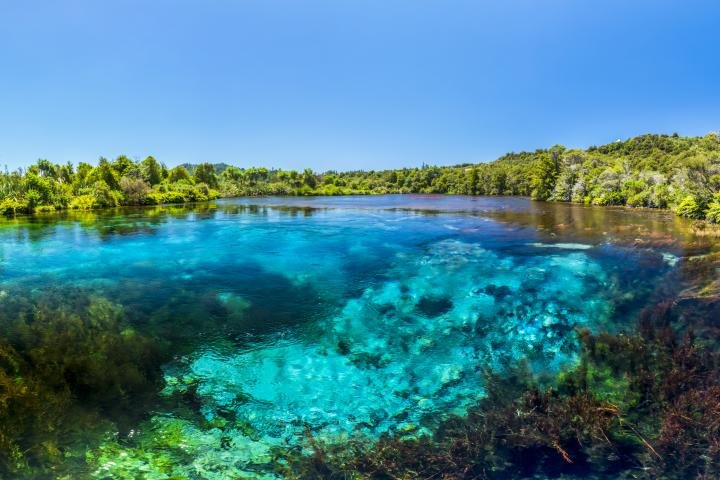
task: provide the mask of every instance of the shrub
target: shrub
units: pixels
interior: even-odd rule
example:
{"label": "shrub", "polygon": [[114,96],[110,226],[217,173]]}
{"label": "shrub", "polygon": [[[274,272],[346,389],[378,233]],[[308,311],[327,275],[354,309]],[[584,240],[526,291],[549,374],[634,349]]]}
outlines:
{"label": "shrub", "polygon": [[189,183],[193,182],[190,174],[185,167],[181,166],[177,166],[170,170],[168,176],[168,182],[173,183],[180,181],[185,181]]}
{"label": "shrub", "polygon": [[686,195],[675,208],[675,211],[678,215],[694,219],[700,219],[704,218],[706,205],[695,196],[693,195]]}
{"label": "shrub", "polygon": [[627,201],[627,206],[634,207],[645,207],[649,206],[650,198],[650,191],[642,191],[629,197]]}
{"label": "shrub", "polygon": [[69,204],[69,208],[75,210],[90,210],[95,207],[96,201],[93,195],[86,194],[77,196],[72,199]]}
{"label": "shrub", "polygon": [[707,220],[714,223],[720,223],[720,193],[716,193],[712,201],[708,204],[708,209],[705,215]]}
{"label": "shrub", "polygon": [[120,180],[120,187],[124,195],[125,203],[132,205],[140,205],[146,203],[146,196],[151,190],[150,185],[142,179],[124,176]]}
{"label": "shrub", "polygon": [[162,203],[184,203],[186,200],[186,198],[182,192],[176,191],[170,191],[163,194],[162,197]]}
{"label": "shrub", "polygon": [[30,213],[34,212],[36,207],[41,203],[42,197],[38,191],[34,190],[28,190],[25,194],[25,210]]}
{"label": "shrub", "polygon": [[31,173],[26,176],[24,183],[24,187],[27,192],[34,191],[37,198],[36,204],[45,204],[52,203],[53,197],[53,189],[54,183],[50,178],[42,177]]}
{"label": "shrub", "polygon": [[35,208],[35,212],[38,213],[46,213],[55,212],[57,208],[53,205],[40,205]]}
{"label": "shrub", "polygon": [[650,207],[657,208],[667,208],[670,202],[671,195],[670,190],[668,186],[664,184],[657,184],[653,186],[648,201]]}
{"label": "shrub", "polygon": [[148,205],[158,205],[164,203],[164,195],[162,192],[156,191],[152,191],[146,195],[145,200]]}
{"label": "shrub", "polygon": [[24,211],[25,205],[21,202],[15,198],[8,197],[4,199],[0,202],[0,214],[10,217],[15,215]]}
{"label": "shrub", "polygon": [[623,205],[627,202],[621,191],[613,190],[615,191],[602,191],[602,190],[598,192],[594,192],[594,197],[592,203],[596,205],[602,206],[617,205]]}
{"label": "shrub", "polygon": [[122,195],[119,191],[111,189],[104,181],[98,181],[93,185],[92,194],[98,207],[115,207],[119,205],[122,197]]}

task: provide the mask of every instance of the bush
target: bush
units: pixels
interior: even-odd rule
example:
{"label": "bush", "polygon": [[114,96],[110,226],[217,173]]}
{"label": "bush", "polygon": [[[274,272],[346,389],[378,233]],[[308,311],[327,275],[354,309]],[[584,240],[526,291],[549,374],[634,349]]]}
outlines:
{"label": "bush", "polygon": [[650,196],[648,200],[650,207],[657,208],[667,208],[670,202],[671,195],[670,190],[668,186],[664,184],[658,184],[653,186],[651,192]]}
{"label": "bush", "polygon": [[55,212],[57,208],[53,205],[40,205],[35,208],[35,213],[46,213]]}
{"label": "bush", "polygon": [[651,205],[649,205],[650,195],[650,191],[642,191],[629,197],[627,201],[627,206],[634,207],[647,207]]}
{"label": "bush", "polygon": [[97,206],[100,207],[114,207],[119,206],[123,195],[118,190],[112,190],[104,181],[97,181],[93,186],[92,192]]}
{"label": "bush", "polygon": [[185,167],[181,166],[177,166],[170,170],[168,176],[168,182],[173,183],[180,181],[185,181],[189,183],[193,182],[190,174]]}
{"label": "bush", "polygon": [[120,180],[120,187],[124,195],[125,203],[131,205],[141,205],[146,203],[146,198],[151,189],[149,184],[142,179],[124,176]]}
{"label": "bush", "polygon": [[0,214],[10,217],[23,212],[25,208],[24,204],[15,198],[7,198],[3,199],[0,203]]}
{"label": "bush", "polygon": [[186,198],[182,192],[176,191],[170,191],[163,194],[162,197],[162,203],[182,203],[186,202]]}
{"label": "bush", "polygon": [[35,190],[28,190],[25,194],[25,210],[29,213],[33,213],[42,200],[42,198],[39,193]]}
{"label": "bush", "polygon": [[705,211],[706,205],[695,196],[687,194],[675,208],[675,212],[679,215],[685,217],[695,219],[701,219],[705,217]]}
{"label": "bush", "polygon": [[27,192],[33,191],[37,197],[37,204],[45,204],[52,203],[53,197],[53,188],[54,184],[52,180],[48,178],[39,176],[31,173],[26,176],[24,183],[24,187]]}
{"label": "bush", "polygon": [[708,206],[708,209],[705,215],[707,220],[714,223],[720,223],[720,192],[715,194],[713,199]]}
{"label": "bush", "polygon": [[191,196],[192,200],[197,201],[204,201],[208,200],[209,195],[210,191],[208,184],[204,183],[198,183],[191,191]]}
{"label": "bush", "polygon": [[162,192],[156,191],[152,191],[146,195],[145,200],[148,205],[158,205],[164,203],[163,199],[164,195]]}
{"label": "bush", "polygon": [[69,208],[75,210],[90,210],[94,208],[96,203],[95,196],[87,194],[77,196],[72,199],[69,204]]}
{"label": "bush", "polygon": [[603,206],[618,205],[623,205],[627,202],[621,191],[601,191],[596,193],[595,194],[592,203],[595,205]]}

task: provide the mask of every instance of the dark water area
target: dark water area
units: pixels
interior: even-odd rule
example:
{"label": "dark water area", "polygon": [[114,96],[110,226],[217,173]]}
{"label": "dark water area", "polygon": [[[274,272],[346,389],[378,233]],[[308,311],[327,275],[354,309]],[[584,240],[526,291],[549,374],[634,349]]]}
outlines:
{"label": "dark water area", "polygon": [[[291,457],[312,458],[320,445],[337,446],[358,439],[369,445],[384,437],[411,440],[431,438],[448,418],[466,416],[481,399],[490,397],[487,372],[522,363],[538,385],[550,388],[562,374],[579,366],[583,355],[578,331],[615,334],[636,329],[638,315],[650,306],[711,284],[716,271],[711,267],[688,269],[688,258],[711,258],[717,250],[715,237],[666,212],[600,208],[533,202],[524,198],[408,196],[231,199],[207,204],[100,211],[17,218],[0,224],[0,442],[2,478],[276,479],[290,476]],[[321,478],[316,473],[297,473],[298,478]]]}

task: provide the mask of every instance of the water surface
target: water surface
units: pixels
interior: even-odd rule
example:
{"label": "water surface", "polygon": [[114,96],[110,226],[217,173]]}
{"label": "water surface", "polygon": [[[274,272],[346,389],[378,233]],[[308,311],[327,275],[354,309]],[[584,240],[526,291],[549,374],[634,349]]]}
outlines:
{"label": "water surface", "polygon": [[515,198],[413,196],[236,199],[192,207],[165,207],[18,219],[0,229],[0,295],[37,303],[52,294],[68,299],[81,294],[110,301],[127,326],[162,346],[161,381],[156,394],[135,403],[131,393],[125,406],[136,414],[121,422],[106,412],[117,423],[100,444],[88,445],[85,470],[97,478],[272,478],[277,449],[307,452],[308,438],[338,443],[351,436],[365,436],[370,442],[386,432],[411,436],[429,434],[442,417],[463,413],[484,394],[483,371],[523,362],[537,377],[548,379],[577,361],[579,329],[615,331],[629,326],[685,254],[706,248],[701,238],[690,243],[684,225],[667,214],[546,204]]}

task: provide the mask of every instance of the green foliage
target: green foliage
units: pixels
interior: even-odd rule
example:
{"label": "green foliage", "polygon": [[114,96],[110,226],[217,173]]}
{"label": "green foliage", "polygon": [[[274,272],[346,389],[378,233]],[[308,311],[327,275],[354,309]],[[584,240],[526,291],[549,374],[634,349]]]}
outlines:
{"label": "green foliage", "polygon": [[155,185],[161,182],[162,178],[163,169],[161,165],[156,161],[154,157],[148,156],[141,162],[140,167],[144,180],[150,185]]}
{"label": "green foliage", "polygon": [[34,212],[37,206],[41,203],[42,199],[42,194],[35,190],[31,189],[26,191],[25,196],[25,210],[30,213]]}
{"label": "green foliage", "polygon": [[187,201],[185,196],[182,192],[178,191],[169,191],[161,195],[161,203],[182,203]]}
{"label": "green foliage", "polygon": [[120,187],[124,196],[124,199],[127,203],[135,205],[141,205],[146,203],[146,197],[151,191],[150,186],[144,179],[125,176],[120,179]]}
{"label": "green foliage", "polygon": [[120,177],[127,176],[137,176],[140,172],[140,170],[136,164],[131,159],[124,155],[121,155],[115,159],[112,163],[112,167],[117,173]]}
{"label": "green foliage", "polygon": [[23,211],[26,206],[21,202],[15,198],[9,197],[5,197],[0,203],[0,214],[11,217]]}
{"label": "green foliage", "polygon": [[99,180],[93,184],[91,191],[96,205],[100,207],[115,207],[121,204],[122,194],[118,189],[111,189],[111,187],[102,180]]}
{"label": "green foliage", "polygon": [[559,158],[560,150],[556,150],[551,152],[545,152],[541,153],[533,166],[530,174],[531,176],[530,184],[532,189],[532,197],[541,200],[545,200],[551,197],[557,179],[560,173]]}
{"label": "green foliage", "polygon": [[716,223],[720,223],[720,193],[715,193],[713,200],[709,203],[707,212],[706,213],[706,219],[711,222]]}
{"label": "green foliage", "polygon": [[686,195],[676,207],[675,211],[678,215],[690,218],[697,219],[705,218],[705,206],[702,201],[693,195]]}
{"label": "green foliage", "polygon": [[56,210],[55,206],[51,205],[40,205],[36,207],[34,211],[37,213],[46,213],[55,212]]}
{"label": "green foliage", "polygon": [[195,182],[199,183],[203,183],[215,189],[218,185],[218,179],[213,165],[209,163],[202,163],[196,167],[194,174],[194,178]]}
{"label": "green foliage", "polygon": [[[716,192],[720,191],[720,141],[715,133],[703,137],[686,137],[663,135],[646,135],[583,150],[566,148],[560,145],[531,152],[509,153],[492,162],[441,167],[433,166],[376,171],[314,172],[308,168],[301,172],[261,168],[240,168],[223,164],[180,165],[169,170],[151,155],[138,163],[122,155],[111,162],[101,158],[97,166],[81,163],[74,170],[71,164],[59,166],[42,159],[26,170],[0,174],[0,202],[10,198],[21,203],[19,207],[9,199],[3,214],[32,213],[39,205],[52,205],[57,209],[70,208],[83,209],[133,205],[193,202],[223,197],[271,195],[421,194],[507,195],[529,196],[541,200],[650,208],[672,208],[681,216],[718,221]],[[90,194],[94,200],[76,199]]]}
{"label": "green foliage", "polygon": [[95,197],[92,195],[85,194],[87,195],[79,195],[73,198],[69,204],[69,208],[75,210],[90,210],[94,208],[96,203]]}
{"label": "green foliage", "polygon": [[168,182],[173,183],[181,181],[191,182],[192,178],[190,174],[186,168],[182,166],[178,166],[170,170],[168,174],[168,179],[167,177]]}
{"label": "green foliage", "polygon": [[103,183],[109,189],[116,190],[120,189],[118,173],[114,170],[109,162],[105,159],[101,158],[97,167],[96,167],[90,171],[86,179],[87,184],[91,185],[99,183]]}

